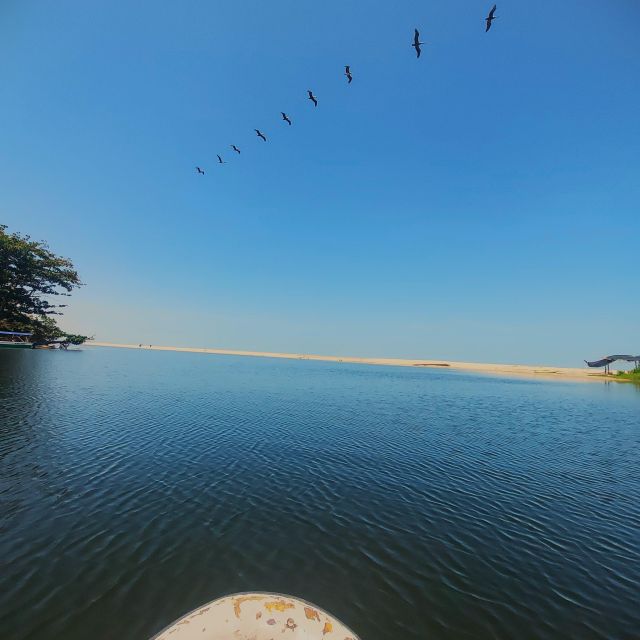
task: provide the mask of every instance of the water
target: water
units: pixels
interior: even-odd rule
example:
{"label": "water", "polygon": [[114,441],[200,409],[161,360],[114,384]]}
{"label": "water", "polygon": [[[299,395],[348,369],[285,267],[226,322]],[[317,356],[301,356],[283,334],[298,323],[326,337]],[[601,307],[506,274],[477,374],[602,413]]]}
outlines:
{"label": "water", "polygon": [[2,639],[144,639],[188,610],[230,591],[269,590],[301,596],[333,612],[365,639],[632,638],[640,629],[640,389],[634,385],[544,382],[472,376],[448,371],[88,348],[80,352],[5,351],[0,353],[0,630]]}

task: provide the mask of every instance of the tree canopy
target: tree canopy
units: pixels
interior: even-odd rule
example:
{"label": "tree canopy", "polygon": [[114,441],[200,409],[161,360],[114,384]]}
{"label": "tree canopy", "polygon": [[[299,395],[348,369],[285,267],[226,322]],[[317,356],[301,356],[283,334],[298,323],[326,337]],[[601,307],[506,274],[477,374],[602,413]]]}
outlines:
{"label": "tree canopy", "polygon": [[73,289],[82,286],[78,273],[69,259],[58,256],[51,251],[46,243],[32,240],[29,236],[25,236],[18,233],[8,233],[6,225],[0,225],[0,328],[5,330],[28,331],[33,332],[35,341],[49,341],[57,339],[72,338],[77,342],[67,342],[81,344],[87,337],[66,334],[57,324],[53,316],[62,314],[61,309],[68,305],[56,302],[58,296],[69,296]]}

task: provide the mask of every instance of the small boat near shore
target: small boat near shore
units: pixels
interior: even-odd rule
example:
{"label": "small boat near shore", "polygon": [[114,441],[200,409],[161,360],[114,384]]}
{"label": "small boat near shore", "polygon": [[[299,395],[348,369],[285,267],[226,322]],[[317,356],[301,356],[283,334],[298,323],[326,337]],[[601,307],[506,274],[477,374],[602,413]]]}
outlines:
{"label": "small boat near shore", "polygon": [[9,331],[0,331],[0,349],[7,348],[15,349],[18,348],[32,348],[33,344],[30,340],[32,333]]}
{"label": "small boat near shore", "polygon": [[359,640],[358,636],[333,616],[312,604],[300,599],[280,594],[258,592],[256,593],[239,593],[223,597],[202,606],[179,619],[154,636],[151,640],[253,640],[268,640],[281,637],[293,640]]}

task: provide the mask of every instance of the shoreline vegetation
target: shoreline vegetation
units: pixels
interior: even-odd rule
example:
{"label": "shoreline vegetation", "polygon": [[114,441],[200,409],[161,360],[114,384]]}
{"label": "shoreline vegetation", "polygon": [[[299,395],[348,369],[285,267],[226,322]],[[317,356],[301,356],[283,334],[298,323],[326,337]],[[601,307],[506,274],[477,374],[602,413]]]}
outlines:
{"label": "shoreline vegetation", "polygon": [[34,241],[28,236],[16,232],[8,234],[6,225],[0,223],[0,330],[27,334],[34,346],[44,346],[56,344],[65,349],[70,345],[79,345],[88,340],[88,336],[66,333],[57,323],[55,317],[63,315],[62,309],[69,305],[57,302],[60,296],[68,298],[73,290],[82,286],[80,278],[72,262],[68,259],[54,254],[45,242]]}
{"label": "shoreline vegetation", "polygon": [[629,381],[633,382],[640,383],[640,367],[630,371],[619,371],[615,374],[615,378],[620,381]]}
{"label": "shoreline vegetation", "polygon": [[519,377],[549,379],[571,381],[640,381],[640,373],[630,374],[637,377],[627,377],[623,371],[613,375],[606,375],[586,369],[561,367],[474,363],[438,360],[383,358],[368,358],[341,356],[326,356],[322,355],[250,351],[204,348],[112,343],[93,341],[85,346],[199,353],[217,355],[228,355],[273,358],[322,361],[341,363],[364,364],[384,366],[397,366],[426,368],[447,369],[508,377],[514,376]]}

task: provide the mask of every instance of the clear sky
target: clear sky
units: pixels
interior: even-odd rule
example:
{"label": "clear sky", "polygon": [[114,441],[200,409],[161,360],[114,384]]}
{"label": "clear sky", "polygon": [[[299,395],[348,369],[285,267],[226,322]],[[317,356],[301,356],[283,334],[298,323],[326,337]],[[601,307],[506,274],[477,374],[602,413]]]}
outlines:
{"label": "clear sky", "polygon": [[[103,340],[351,355],[418,357],[575,365],[610,352],[640,352],[640,4],[634,0],[499,1],[493,29],[486,35],[483,20],[492,2],[473,0],[374,2],[289,0],[217,2],[104,2],[3,0],[0,11],[0,223],[48,242],[53,250],[74,259],[86,286],[74,295],[62,325]],[[415,26],[427,43],[419,61],[410,47]],[[350,63],[355,80],[347,86],[343,65]],[[319,97],[317,110],[305,97],[308,88]],[[292,116],[291,128],[280,120],[280,110]],[[267,144],[256,138],[254,127],[266,132]],[[195,164],[205,168],[205,177],[194,174]],[[215,163],[219,152],[229,163]]]}

